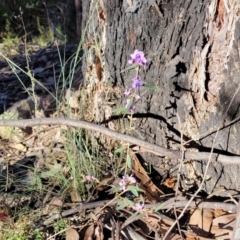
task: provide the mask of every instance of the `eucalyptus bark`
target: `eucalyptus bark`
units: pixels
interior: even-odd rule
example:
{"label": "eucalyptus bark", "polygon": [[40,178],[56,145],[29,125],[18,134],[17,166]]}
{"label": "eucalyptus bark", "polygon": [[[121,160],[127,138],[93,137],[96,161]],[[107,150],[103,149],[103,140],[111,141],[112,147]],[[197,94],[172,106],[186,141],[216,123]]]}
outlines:
{"label": "eucalyptus bark", "polygon": [[[82,22],[82,30],[86,30],[85,41],[85,57],[83,61],[84,85],[90,89],[94,89],[93,85],[100,84],[110,85],[117,91],[112,96],[124,105],[123,94],[124,90],[130,87],[135,74],[134,70],[125,71],[130,54],[136,49],[144,51],[150,64],[146,71],[141,70],[140,74],[144,82],[159,87],[158,91],[148,90],[138,102],[134,116],[134,130],[131,134],[155,144],[175,150],[183,149],[189,151],[210,151],[215,137],[214,152],[229,155],[240,155],[240,143],[239,139],[240,131],[239,114],[240,92],[238,88],[240,80],[240,59],[239,55],[240,47],[240,4],[238,0],[227,1],[219,0],[186,1],[158,0],[153,1],[135,0],[92,0],[82,2],[83,17]],[[220,162],[210,164],[206,177],[206,183],[203,189],[209,194],[213,193],[217,187],[222,186],[224,190],[216,195],[226,195],[227,189],[240,190],[239,167],[230,165],[223,166]],[[181,171],[181,186],[183,190],[187,190],[191,187],[197,187],[202,178],[206,168],[206,161],[189,161],[183,163]],[[176,176],[181,159],[168,159],[145,153],[140,155],[148,162],[148,158],[163,178]],[[111,121],[111,117],[106,115],[100,91],[94,96],[102,103],[94,107],[96,123],[105,120]],[[220,129],[216,137],[217,128]]]}

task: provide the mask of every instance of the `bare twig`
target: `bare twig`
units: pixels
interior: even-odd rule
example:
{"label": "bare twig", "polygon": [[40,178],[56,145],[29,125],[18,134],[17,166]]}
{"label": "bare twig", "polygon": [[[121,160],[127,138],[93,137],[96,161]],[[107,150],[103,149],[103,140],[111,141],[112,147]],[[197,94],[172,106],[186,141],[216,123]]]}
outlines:
{"label": "bare twig", "polygon": [[[179,125],[180,132],[181,136],[181,146],[182,156],[180,161],[178,170],[177,179],[175,190],[175,197],[177,200],[177,196],[179,192],[179,188],[181,172],[182,167],[184,159],[184,153],[183,140],[183,136],[181,120],[179,115],[177,112],[177,117]],[[179,222],[177,219],[177,225],[179,233],[182,239],[183,239],[183,238]],[[176,220],[177,218],[177,214],[176,207],[174,207],[174,213]]]}
{"label": "bare twig", "polygon": [[[109,202],[111,201],[107,200],[102,200],[104,201],[99,201],[81,204],[79,204],[76,206],[70,209],[66,210],[61,213],[57,213],[51,216],[51,217],[44,221],[43,225],[47,225],[61,217],[66,217],[70,215],[74,214],[82,210],[95,208],[104,206],[107,204],[111,206],[112,206],[116,204],[118,200],[115,200],[110,203]],[[236,213],[237,211],[237,207],[235,204],[231,204],[222,202],[209,202],[191,201],[188,206],[191,207],[196,207],[210,209],[216,208],[231,212],[232,213]],[[188,200],[175,201],[175,196],[171,201],[167,200],[166,203],[162,204],[161,210],[174,208],[181,208],[185,207],[188,202]],[[155,204],[146,204],[144,207],[147,209],[154,209],[162,203],[157,203]],[[161,215],[162,218],[165,218],[165,216]],[[167,215],[166,218],[168,219]]]}
{"label": "bare twig", "polygon": [[163,19],[164,18],[163,14],[158,6],[154,0],[153,4],[160,17]]}
{"label": "bare twig", "polygon": [[[83,121],[64,118],[39,118],[35,119],[13,120],[0,120],[0,126],[8,126],[24,128],[29,127],[40,125],[63,125],[80,128],[86,129],[101,133],[114,139],[125,142],[140,146],[142,150],[153,153],[159,156],[165,156],[170,158],[181,159],[183,154],[182,151],[178,151],[165,148],[158,146],[128,135],[120,133],[114,131],[99,125]],[[212,152],[211,157],[211,161],[217,161],[223,164],[240,164],[240,156],[229,156],[221,154],[213,153]],[[184,152],[184,159],[200,160],[201,161],[209,159],[209,154],[211,153],[205,152]],[[151,162],[151,159],[147,160]]]}

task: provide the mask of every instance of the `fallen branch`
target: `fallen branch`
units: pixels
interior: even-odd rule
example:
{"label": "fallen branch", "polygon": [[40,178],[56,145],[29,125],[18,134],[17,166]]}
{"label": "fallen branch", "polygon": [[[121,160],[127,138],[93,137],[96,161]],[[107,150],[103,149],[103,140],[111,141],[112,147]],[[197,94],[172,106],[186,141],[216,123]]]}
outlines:
{"label": "fallen branch", "polygon": [[[74,214],[81,211],[82,210],[91,209],[99,207],[102,207],[109,203],[109,200],[101,200],[103,201],[98,201],[94,202],[79,204],[72,208],[64,211],[62,213],[58,213],[54,214],[43,222],[44,225],[48,225],[61,217],[66,217]],[[189,207],[199,208],[212,209],[222,209],[229,212],[234,213],[236,213],[238,208],[235,204],[220,202],[205,202],[198,201],[194,202],[190,202]],[[162,204],[161,209],[161,210],[174,208],[174,207],[178,208],[182,208],[186,206],[188,200],[179,201],[175,201],[174,202],[175,198],[173,198],[173,201],[167,201],[165,205],[165,203],[150,204],[146,204],[144,207],[148,209],[153,209]],[[111,202],[110,206],[112,206],[118,203],[120,203],[116,200]],[[167,216],[162,217],[167,219]]]}
{"label": "fallen branch", "polygon": [[[101,133],[114,139],[125,142],[133,144],[141,147],[141,150],[145,151],[150,152],[159,156],[165,156],[170,158],[181,159],[182,157],[182,151],[172,150],[158,146],[128,135],[120,133],[114,131],[96,124],[91,123],[83,121],[64,118],[37,118],[35,119],[13,120],[0,120],[0,126],[8,126],[24,128],[39,125],[63,125],[80,128],[86,129]],[[223,164],[240,164],[240,157],[236,156],[229,156],[221,154],[213,153],[210,160],[219,162]],[[206,152],[184,152],[184,159],[201,160],[209,160],[210,153]],[[150,159],[148,161],[152,162]]]}

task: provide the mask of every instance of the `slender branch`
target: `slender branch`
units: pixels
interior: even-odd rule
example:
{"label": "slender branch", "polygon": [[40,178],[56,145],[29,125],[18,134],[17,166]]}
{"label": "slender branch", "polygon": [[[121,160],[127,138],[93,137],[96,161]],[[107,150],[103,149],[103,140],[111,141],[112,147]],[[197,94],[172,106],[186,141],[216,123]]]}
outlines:
{"label": "slender branch", "polygon": [[[114,139],[125,142],[140,146],[142,150],[153,153],[159,156],[165,156],[170,158],[181,159],[182,157],[182,151],[172,150],[158,146],[128,135],[120,133],[114,131],[99,125],[83,121],[64,118],[37,118],[35,119],[13,120],[0,120],[0,126],[8,126],[24,128],[29,127],[40,125],[63,125],[80,128],[86,129],[101,133]],[[223,164],[240,164],[240,156],[229,156],[221,154],[213,153],[211,157],[211,161],[217,161]],[[210,153],[206,152],[184,152],[184,159],[201,160],[209,160]],[[147,160],[151,162],[151,159]]]}
{"label": "slender branch", "polygon": [[[49,224],[55,220],[59,219],[61,217],[66,217],[74,214],[81,211],[82,210],[95,208],[104,206],[107,204],[111,206],[115,205],[118,201],[119,200],[115,200],[110,203],[110,201],[108,200],[104,200],[100,201],[92,202],[89,203],[79,204],[72,208],[64,211],[60,214],[61,213],[57,213],[53,215],[44,221],[43,225],[47,225]],[[188,207],[196,207],[209,209],[217,209],[215,208],[221,209],[234,213],[236,213],[238,208],[235,204],[220,202],[205,202],[195,201],[197,202],[192,201],[189,205]],[[161,210],[174,208],[181,208],[185,207],[188,202],[188,200],[176,201],[169,201],[169,200],[164,203],[163,202]],[[146,204],[143,208],[149,209],[153,209],[162,203],[157,203],[155,204]],[[173,200],[175,199],[174,197]]]}

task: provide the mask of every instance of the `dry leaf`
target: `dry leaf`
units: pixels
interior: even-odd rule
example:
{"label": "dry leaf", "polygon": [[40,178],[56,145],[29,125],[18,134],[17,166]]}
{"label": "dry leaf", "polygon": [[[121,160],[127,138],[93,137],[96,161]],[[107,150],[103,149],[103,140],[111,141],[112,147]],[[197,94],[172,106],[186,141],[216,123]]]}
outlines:
{"label": "dry leaf", "polygon": [[152,215],[147,215],[147,217],[143,217],[144,222],[146,223],[148,228],[149,228],[149,232],[148,234],[152,231],[157,231],[155,232],[161,233],[161,231],[159,221],[159,217],[157,215],[151,214]]}
{"label": "dry leaf", "polygon": [[186,240],[206,240],[206,238],[197,237],[197,236],[190,234],[192,233],[187,233],[186,236]]}
{"label": "dry leaf", "polygon": [[134,240],[146,240],[146,238],[141,236],[141,235],[136,232],[133,228],[129,227],[124,230],[127,232],[127,236],[129,236],[128,240],[129,239]]}
{"label": "dry leaf", "polygon": [[[174,233],[170,233],[165,239],[166,240],[182,240],[182,237],[178,234]],[[200,240],[198,239],[190,239],[193,240]],[[188,240],[190,240],[189,238]]]}
{"label": "dry leaf", "polygon": [[161,220],[161,223],[167,227],[167,228],[171,226],[173,223],[173,221],[168,220],[170,219],[164,218]]}
{"label": "dry leaf", "polygon": [[70,227],[66,232],[66,240],[79,240],[79,236],[78,232],[74,229]]}
{"label": "dry leaf", "polygon": [[96,240],[103,240],[104,239],[103,228],[102,223],[98,222],[97,224],[99,225],[95,228],[94,234],[96,238]]}
{"label": "dry leaf", "polygon": [[214,218],[220,217],[220,216],[228,214],[229,213],[221,209],[215,209],[214,212]]}
{"label": "dry leaf", "polygon": [[172,190],[175,186],[176,180],[177,182],[176,178],[169,178],[165,180],[164,185],[168,187],[168,188],[172,188]]}
{"label": "dry leaf", "polygon": [[131,153],[130,153],[133,160],[133,171],[135,175],[140,181],[140,187],[145,191],[147,198],[151,203],[155,203],[160,201],[160,195],[164,194],[160,189],[155,186],[144,169],[141,165],[138,159],[132,150]]}
{"label": "dry leaf", "polygon": [[210,233],[210,229],[213,221],[214,214],[214,210],[210,209],[196,209],[193,213],[190,218],[189,225],[192,231],[198,235],[196,236],[204,237],[208,237]]}
{"label": "dry leaf", "polygon": [[[222,229],[216,226],[213,226],[211,230],[211,233],[214,234],[216,240],[217,239],[231,239],[233,231],[232,229],[227,229],[229,228],[223,229]],[[225,236],[224,237],[224,238],[221,237]]]}
{"label": "dry leaf", "polygon": [[50,203],[46,205],[46,206],[43,210],[43,212],[44,214],[48,214],[49,212],[57,207],[62,207],[63,203],[61,199],[56,197],[54,197],[50,202]]}
{"label": "dry leaf", "polygon": [[82,240],[92,240],[93,238],[92,239],[94,232],[94,226],[92,223],[87,229],[84,235],[84,239]]}
{"label": "dry leaf", "polygon": [[215,235],[215,237],[219,237],[224,236],[224,238],[231,238],[234,226],[235,226],[236,214],[227,214],[220,216],[214,219],[212,224],[211,233]]}
{"label": "dry leaf", "polygon": [[26,147],[22,144],[20,143],[16,143],[18,144],[9,144],[9,147],[13,148],[20,151],[25,152],[27,151]]}
{"label": "dry leaf", "polygon": [[[217,226],[223,228],[226,226],[224,225],[228,225],[232,223],[236,220],[236,215],[235,213],[233,214],[226,214],[218,217],[214,219],[212,224],[214,225],[212,226]],[[232,225],[231,227],[233,227]]]}

